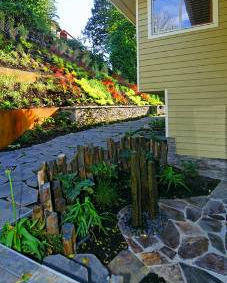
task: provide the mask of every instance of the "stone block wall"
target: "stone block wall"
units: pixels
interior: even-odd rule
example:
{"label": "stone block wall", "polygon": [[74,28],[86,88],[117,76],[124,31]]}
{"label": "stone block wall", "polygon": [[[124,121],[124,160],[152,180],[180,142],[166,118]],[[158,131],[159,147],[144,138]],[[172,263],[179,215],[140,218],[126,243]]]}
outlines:
{"label": "stone block wall", "polygon": [[78,106],[76,107],[64,107],[60,109],[60,111],[69,112],[71,113],[71,119],[77,123],[78,127],[88,126],[91,125],[103,123],[107,123],[124,120],[133,119],[145,116],[149,114],[157,114],[157,107],[149,106]]}

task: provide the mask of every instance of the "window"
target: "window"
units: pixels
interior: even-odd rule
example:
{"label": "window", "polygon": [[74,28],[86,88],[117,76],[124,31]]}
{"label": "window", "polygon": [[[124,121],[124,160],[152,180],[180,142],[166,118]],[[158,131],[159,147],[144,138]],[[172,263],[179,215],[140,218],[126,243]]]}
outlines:
{"label": "window", "polygon": [[150,17],[151,21],[149,23],[150,27],[149,27],[152,36],[162,35],[162,34],[185,31],[196,27],[207,26],[212,24],[217,17],[217,8],[214,14],[214,3],[217,4],[217,0],[148,0],[151,4],[149,8],[150,12]]}

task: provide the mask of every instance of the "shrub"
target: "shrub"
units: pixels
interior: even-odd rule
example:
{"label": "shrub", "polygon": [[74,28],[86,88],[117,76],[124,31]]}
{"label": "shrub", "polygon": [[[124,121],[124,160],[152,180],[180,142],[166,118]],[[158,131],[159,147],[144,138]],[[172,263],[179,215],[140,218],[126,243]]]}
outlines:
{"label": "shrub", "polygon": [[160,182],[160,183],[167,187],[167,193],[173,186],[174,188],[181,187],[182,187],[189,191],[191,190],[186,186],[184,178],[184,175],[176,171],[173,167],[169,166],[168,166],[164,168],[163,168],[160,175],[159,174]]}
{"label": "shrub", "polygon": [[83,203],[78,199],[76,200],[76,204],[75,204],[68,208],[68,209],[64,218],[64,223],[68,222],[70,223],[74,223],[76,227],[76,232],[79,237],[86,237],[92,229],[96,227],[104,231],[104,229],[102,225],[102,220],[104,219],[104,215],[99,215],[96,209],[90,200],[90,198],[86,197]]}

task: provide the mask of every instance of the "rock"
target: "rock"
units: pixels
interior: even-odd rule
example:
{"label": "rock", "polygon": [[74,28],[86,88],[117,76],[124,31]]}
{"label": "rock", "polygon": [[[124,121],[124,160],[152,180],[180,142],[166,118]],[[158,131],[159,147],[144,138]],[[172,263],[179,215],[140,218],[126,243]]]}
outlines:
{"label": "rock", "polygon": [[180,234],[177,229],[173,222],[170,220],[169,220],[167,225],[164,229],[160,236],[161,239],[165,245],[171,248],[175,249],[179,246],[180,242]]}
{"label": "rock", "polygon": [[219,251],[225,254],[225,250],[223,240],[218,236],[214,234],[210,233],[208,233],[208,236],[213,247],[217,249]]}
{"label": "rock", "polygon": [[165,246],[159,250],[161,251],[161,252],[169,258],[172,259],[175,257],[176,253],[175,251]]}
{"label": "rock", "polygon": [[139,253],[143,251],[143,249],[134,241],[130,238],[126,238],[126,240],[129,246],[133,251],[135,253]]}
{"label": "rock", "polygon": [[196,225],[192,223],[182,221],[178,221],[178,223],[176,220],[175,224],[178,226],[181,233],[182,234],[186,235],[187,236],[194,236],[203,235],[204,233],[199,226]]}
{"label": "rock", "polygon": [[191,207],[187,207],[186,210],[186,217],[187,219],[192,221],[195,222],[201,217],[202,212],[201,208],[190,206]]}
{"label": "rock", "polygon": [[204,215],[213,214],[221,214],[226,212],[225,208],[224,207],[223,203],[222,203],[219,201],[210,200],[206,205],[203,210]]}
{"label": "rock", "polygon": [[150,236],[139,236],[141,237],[136,237],[136,241],[145,249],[152,246],[153,245],[157,244],[158,242],[157,238]]}
{"label": "rock", "polygon": [[182,200],[175,199],[171,200],[167,199],[162,199],[158,202],[161,204],[163,204],[170,207],[178,210],[182,210],[183,211],[187,205],[187,202],[186,202]]}
{"label": "rock", "polygon": [[2,185],[6,183],[7,181],[8,183],[8,179],[4,176],[1,176],[0,174],[0,185]]}
{"label": "rock", "polygon": [[161,204],[160,202],[159,207],[163,212],[163,214],[168,218],[166,219],[170,219],[178,221],[184,221],[185,219],[184,214],[183,212],[167,206],[163,204]]}
{"label": "rock", "polygon": [[108,283],[109,281],[109,273],[107,269],[99,260],[95,255],[91,254],[78,254],[78,255],[74,257],[74,260],[79,263],[83,264],[85,266],[90,270],[91,278],[90,278],[92,283],[100,283],[100,282],[104,283]]}
{"label": "rock", "polygon": [[211,214],[213,215],[209,214],[208,216],[214,219],[222,221],[222,220],[226,220],[225,219],[222,215]]}
{"label": "rock", "polygon": [[187,283],[223,283],[223,281],[221,281],[217,278],[208,273],[201,269],[186,265],[181,263],[180,265],[182,269],[186,279]]}
{"label": "rock", "polygon": [[200,207],[198,208],[203,208],[208,201],[209,200],[208,197],[204,196],[201,196],[197,197],[193,197],[186,199],[187,202],[193,206]]}
{"label": "rock", "polygon": [[155,266],[152,268],[155,273],[159,276],[163,278],[169,283],[185,283],[184,279],[183,278],[182,273],[180,269],[179,265],[164,265],[162,266]]}
{"label": "rock", "polygon": [[205,231],[210,232],[220,232],[222,228],[222,223],[220,221],[213,219],[212,219],[208,217],[203,217],[199,222],[199,224]]}
{"label": "rock", "polygon": [[124,277],[120,275],[112,275],[110,279],[110,283],[124,283]]}
{"label": "rock", "polygon": [[61,273],[67,273],[67,275],[75,279],[75,280],[88,282],[89,278],[88,273],[89,275],[88,269],[82,265],[68,258],[63,256],[63,255],[58,254],[56,255],[52,255],[44,258],[43,263],[49,267]]}
{"label": "rock", "polygon": [[141,258],[144,264],[147,266],[160,265],[164,263],[165,263],[169,262],[162,257],[161,256],[158,252],[149,252],[147,253],[143,253],[141,254]]}
{"label": "rock", "polygon": [[217,255],[219,254],[209,253],[211,254],[206,254],[206,255],[200,258],[195,261],[195,264],[200,267],[217,273],[226,276],[227,274],[227,258],[223,256]]}
{"label": "rock", "polygon": [[223,199],[227,198],[227,182],[223,181],[222,182],[221,181],[212,193],[211,193],[210,197],[214,199]]}
{"label": "rock", "polygon": [[199,256],[203,255],[204,253],[208,251],[208,247],[209,243],[208,244],[208,239],[204,237],[188,237],[183,239],[179,248],[178,253],[181,258],[186,259],[192,259]]}
{"label": "rock", "polygon": [[141,281],[149,272],[148,268],[132,253],[129,251],[121,251],[118,256],[113,259],[108,266],[112,274],[118,275],[122,275],[124,278],[124,283],[137,283]]}

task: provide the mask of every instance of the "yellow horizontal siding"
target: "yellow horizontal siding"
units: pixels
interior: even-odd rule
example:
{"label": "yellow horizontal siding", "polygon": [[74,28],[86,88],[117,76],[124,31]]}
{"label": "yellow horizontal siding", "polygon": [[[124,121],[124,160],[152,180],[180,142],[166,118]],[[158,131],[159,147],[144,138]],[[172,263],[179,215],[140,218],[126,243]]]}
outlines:
{"label": "yellow horizontal siding", "polygon": [[139,77],[140,91],[168,90],[169,136],[176,138],[176,146],[178,154],[215,158],[227,158],[227,0],[219,0],[219,26],[215,28],[194,31],[153,39],[148,39],[148,23],[147,0],[138,0],[138,9],[139,53]]}

